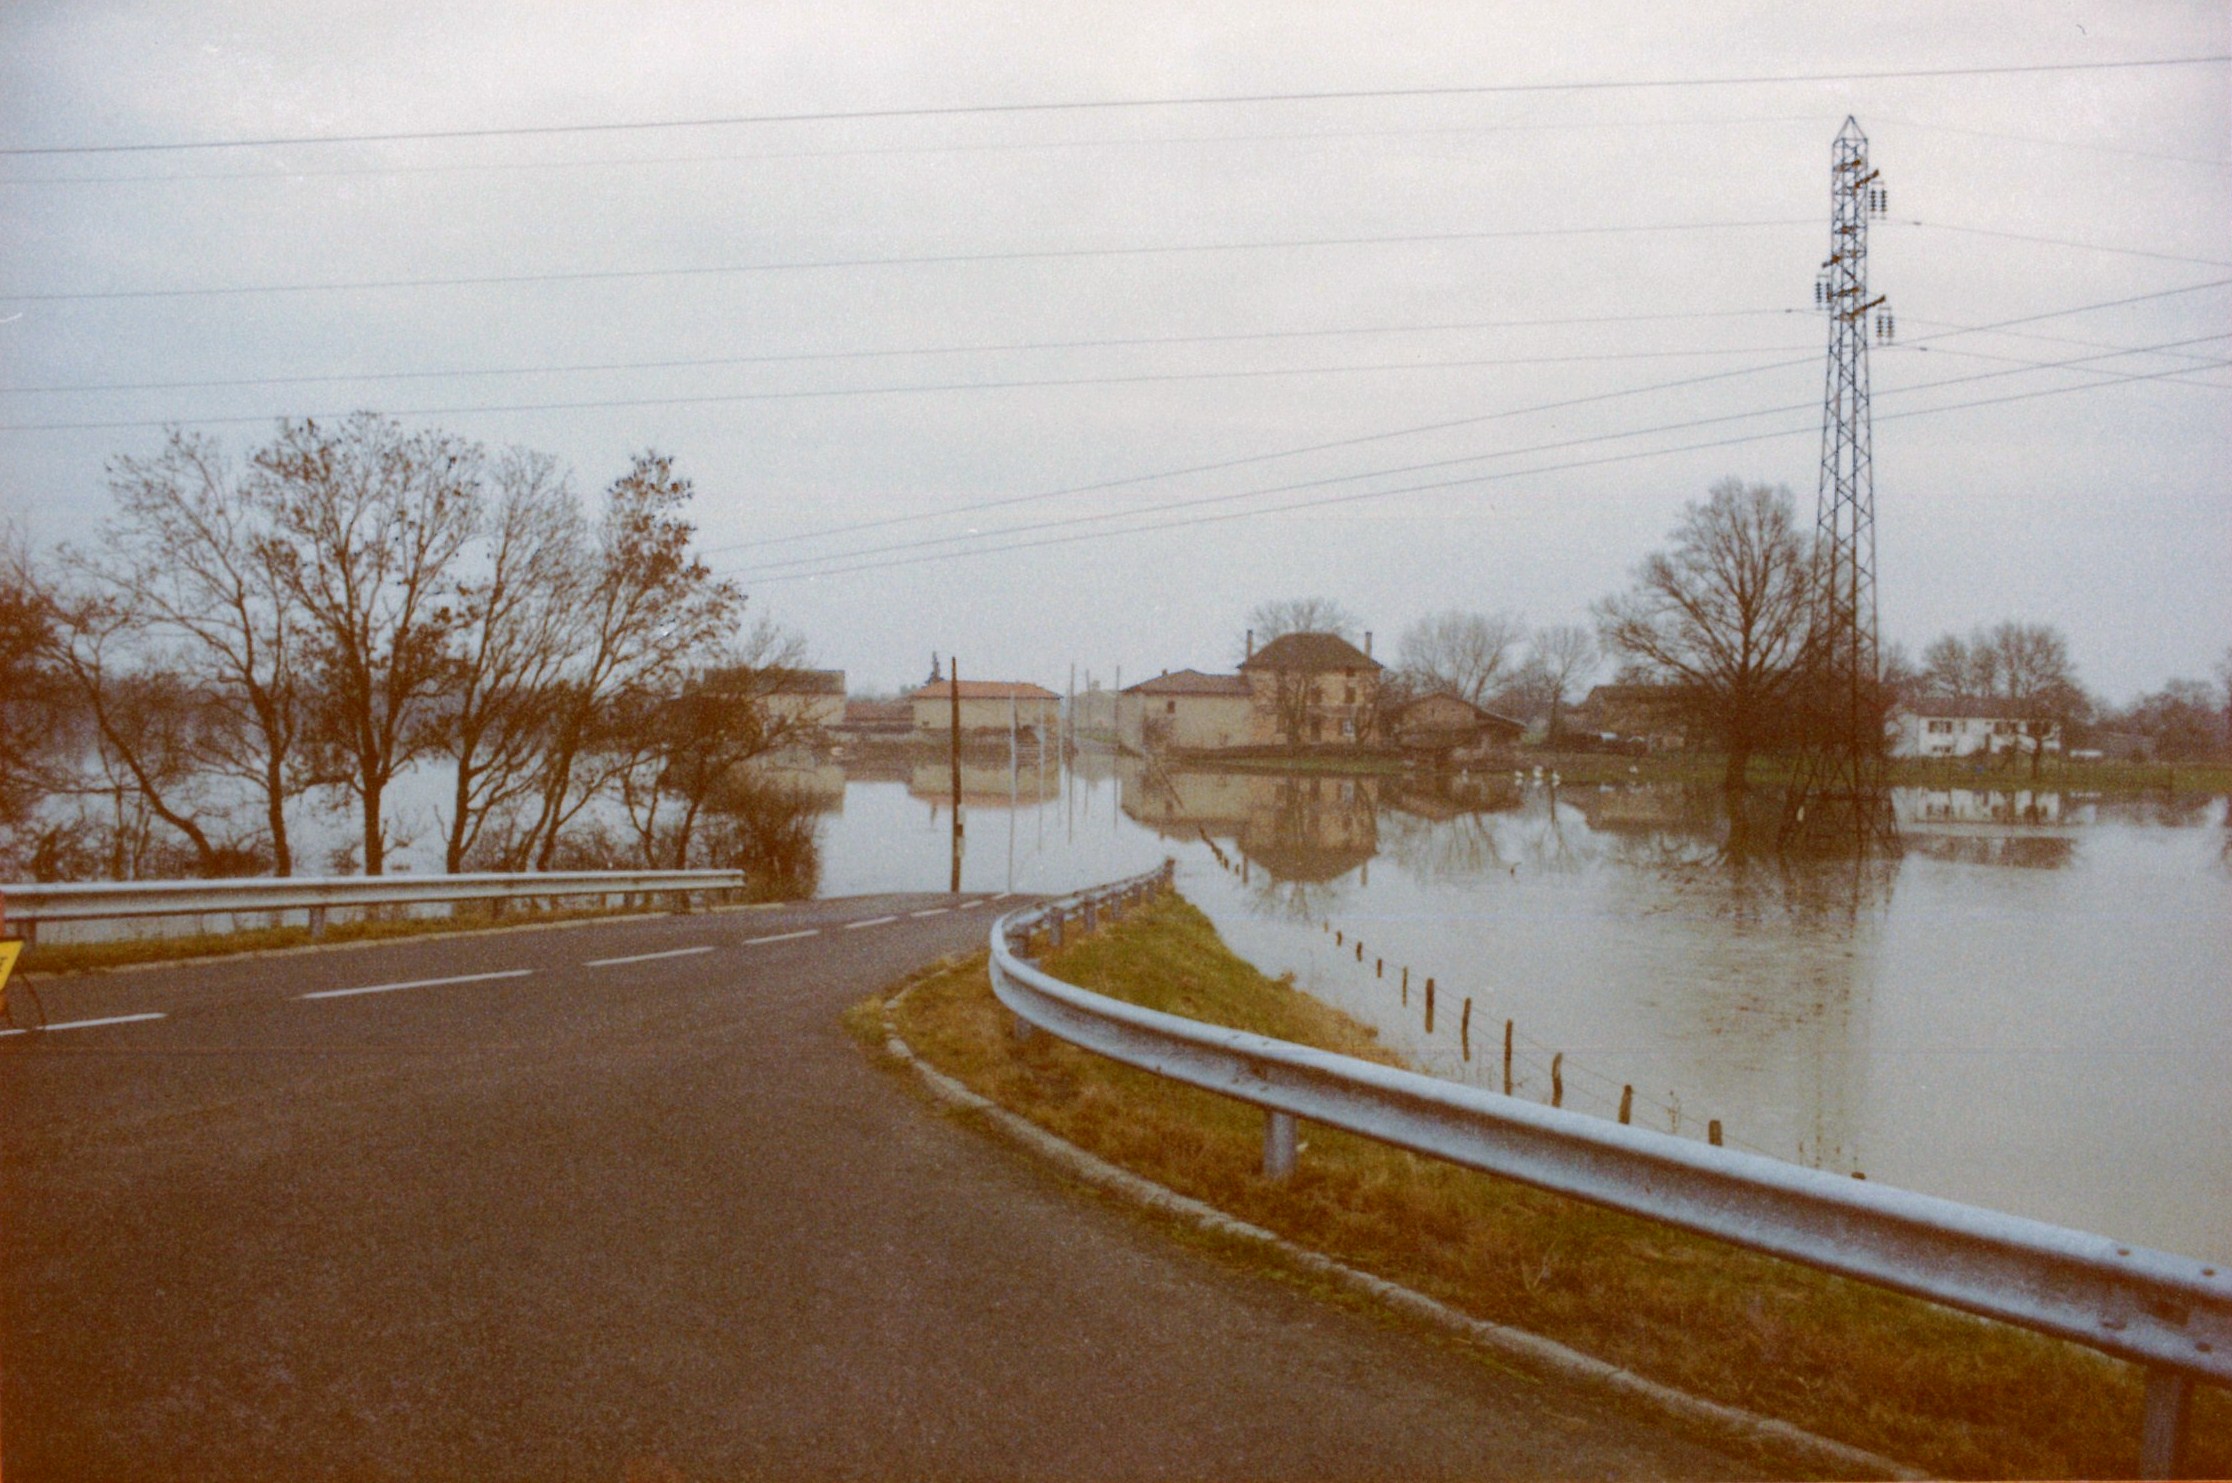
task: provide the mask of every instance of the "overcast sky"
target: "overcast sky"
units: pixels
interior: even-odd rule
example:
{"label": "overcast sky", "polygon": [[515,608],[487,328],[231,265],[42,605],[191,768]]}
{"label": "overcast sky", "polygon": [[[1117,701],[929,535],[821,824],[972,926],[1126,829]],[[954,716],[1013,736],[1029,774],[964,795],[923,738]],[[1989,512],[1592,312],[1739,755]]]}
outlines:
{"label": "overcast sky", "polygon": [[[1897,342],[1873,351],[1882,625],[1889,641],[2019,617],[2063,626],[2088,684],[2115,700],[2210,668],[2231,640],[2232,65],[2202,64],[1807,82],[1795,77],[2219,57],[2232,49],[2232,7],[2206,4],[1841,5],[845,5],[114,4],[10,0],[0,26],[0,514],[44,542],[88,536],[105,509],[104,462],[153,447],[173,419],[249,449],[283,416],[372,409],[562,456],[590,494],[652,446],[694,478],[710,557],[860,690],[919,681],[934,650],[960,653],[964,676],[1042,681],[1233,663],[1246,610],[1261,599],[1322,593],[1359,612],[1387,652],[1404,626],[1436,608],[1513,609],[1535,624],[1580,621],[1718,477],[1786,484],[1813,511],[1825,332],[1811,290],[1827,241],[1829,144],[1848,113],[1867,131],[1891,198],[1871,241],[1871,283],[1897,313]],[[480,137],[65,153],[53,147],[463,131]],[[758,121],[549,133],[548,129],[747,117]],[[1222,99],[1128,107],[1016,109],[1012,105]]]}

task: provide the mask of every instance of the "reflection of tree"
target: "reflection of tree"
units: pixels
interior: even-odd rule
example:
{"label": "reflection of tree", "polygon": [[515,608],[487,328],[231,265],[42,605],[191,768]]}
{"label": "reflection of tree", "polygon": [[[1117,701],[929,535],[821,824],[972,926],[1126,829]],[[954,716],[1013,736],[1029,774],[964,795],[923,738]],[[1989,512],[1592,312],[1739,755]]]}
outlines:
{"label": "reflection of tree", "polygon": [[1929,858],[1952,863],[2039,869],[2065,868],[2076,856],[2076,840],[2065,835],[2010,836],[1957,835],[1912,841],[1912,847]]}
{"label": "reflection of tree", "polygon": [[1345,908],[1346,894],[1338,881],[1281,880],[1267,871],[1249,876],[1248,897],[1250,911],[1262,917],[1312,923],[1328,920]]}
{"label": "reflection of tree", "polygon": [[1263,792],[1251,790],[1251,808],[1237,840],[1244,854],[1270,874],[1288,881],[1331,882],[1367,863],[1377,852],[1377,808],[1372,786],[1368,780],[1301,776],[1282,776],[1263,780],[1271,786]]}
{"label": "reflection of tree", "polygon": [[1442,821],[1396,812],[1383,817],[1380,828],[1383,849],[1409,875],[1423,881],[1448,881],[1469,879],[1507,870],[1509,865],[1500,846],[1493,817],[1477,813],[1461,813]]}

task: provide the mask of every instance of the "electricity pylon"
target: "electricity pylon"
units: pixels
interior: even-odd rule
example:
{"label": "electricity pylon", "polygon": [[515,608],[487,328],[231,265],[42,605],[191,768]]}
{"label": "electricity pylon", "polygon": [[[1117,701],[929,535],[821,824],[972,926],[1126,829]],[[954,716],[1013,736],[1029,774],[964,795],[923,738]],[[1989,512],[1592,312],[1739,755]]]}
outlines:
{"label": "electricity pylon", "polygon": [[1887,210],[1887,192],[1868,160],[1867,139],[1850,116],[1832,144],[1830,253],[1815,284],[1815,300],[1828,319],[1828,348],[1810,622],[1802,694],[1803,748],[1781,831],[1784,846],[1872,852],[1897,849],[1897,835],[1886,781],[1885,716],[1876,609],[1876,553],[1868,347],[1871,315],[1877,338],[1891,340],[1894,322],[1882,296],[1870,296],[1867,274],[1867,223]]}

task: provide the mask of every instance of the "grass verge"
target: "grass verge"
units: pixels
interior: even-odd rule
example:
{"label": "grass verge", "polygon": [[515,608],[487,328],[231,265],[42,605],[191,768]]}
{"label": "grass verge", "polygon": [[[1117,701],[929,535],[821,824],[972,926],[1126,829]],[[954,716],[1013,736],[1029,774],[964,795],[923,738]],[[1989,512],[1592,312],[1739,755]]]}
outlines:
{"label": "grass verge", "polygon": [[[1275,1185],[1259,1177],[1262,1115],[1252,1108],[1105,1061],[1041,1035],[1019,1045],[987,984],[982,955],[919,981],[891,1015],[916,1054],[978,1093],[1111,1162],[1350,1265],[1415,1289],[1475,1317],[1529,1331],[1659,1381],[1951,1477],[2131,1476],[2135,1468],[2142,1385],[2136,1368],[2066,1344],[1314,1126],[1293,1180]],[[1231,955],[1203,915],[1169,894],[1119,926],[1054,953],[1046,966],[1067,981],[1170,1012],[1392,1063],[1368,1029]],[[2191,1476],[2232,1476],[2232,1396],[2204,1386],[2196,1397]],[[881,1044],[881,999],[848,1017],[857,1034]]]}
{"label": "grass verge", "polygon": [[446,917],[382,917],[330,923],[323,936],[314,939],[306,926],[284,926],[231,932],[130,938],[98,942],[35,943],[26,948],[17,965],[17,973],[57,976],[176,961],[383,940],[566,923],[629,916],[666,914],[665,906],[530,909],[525,902],[509,902],[500,914],[492,901],[459,902],[457,914]]}

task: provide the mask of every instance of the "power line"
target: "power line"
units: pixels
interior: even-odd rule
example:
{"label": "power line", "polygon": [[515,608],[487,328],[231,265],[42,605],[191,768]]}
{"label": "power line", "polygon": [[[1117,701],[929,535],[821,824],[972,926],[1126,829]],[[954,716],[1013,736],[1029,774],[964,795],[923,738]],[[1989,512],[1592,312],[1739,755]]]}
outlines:
{"label": "power line", "polygon": [[[758,585],[774,585],[870,570],[882,570],[936,561],[1024,550],[1288,513],[1405,494],[1448,489],[1754,443],[1789,437],[1818,435],[1818,427],[1810,424],[1767,432],[1747,434],[1689,444],[1394,488],[1328,496],[1260,510],[1231,511],[1108,531],[1080,532],[1003,545],[913,556],[824,570],[776,575],[758,579]],[[1885,414],[1884,421],[1970,409],[2125,384],[2117,381],[2101,381]]]}
{"label": "power line", "polygon": [[2175,154],[2093,142],[1929,123],[1887,116],[1870,109],[1871,123],[1910,128],[1927,132],[1944,133],[2050,147],[2104,153],[2222,169],[2232,168],[2232,160]]}
{"label": "power line", "polygon": [[778,353],[679,359],[162,381],[94,383],[0,388],[0,394],[42,394],[226,388],[410,380],[705,368],[740,365],[1111,348],[1144,348],[1194,344],[1246,343],[1273,340],[1450,332],[1489,329],[1555,327],[1790,315],[1808,312],[1795,309],[1750,309],[1653,314],[1580,316],[1178,335]]}
{"label": "power line", "polygon": [[2125,255],[2189,264],[2217,267],[2232,267],[2232,259],[2215,259],[2077,240],[1905,218],[1895,224],[1947,232]]}
{"label": "power line", "polygon": [[[1536,412],[1563,410],[1581,405],[1813,364],[1816,357],[1799,359],[1461,418],[1434,422],[1078,486],[1001,497],[938,510],[827,526],[794,534],[706,548],[707,552],[771,547],[966,514],[1245,466],[1403,437],[1435,433]],[[1955,328],[1915,344],[1973,334],[1995,333],[2018,326],[2232,286],[2232,277],[2195,284],[2010,318],[1987,325]]]}
{"label": "power line", "polygon": [[1468,125],[1172,135],[1133,135],[990,142],[986,141],[642,156],[605,156],[539,160],[488,161],[419,165],[363,165],[310,169],[279,167],[254,170],[161,172],[132,175],[0,177],[0,185],[152,183],[258,179],[273,180],[484,173],[726,163],[775,162],[806,159],[915,156],[1242,143],[1277,143],[1650,128],[1711,127],[1766,123],[1820,122],[1820,114],[1784,115],[1625,120],[1582,120]]}
{"label": "power line", "polygon": [[[1594,353],[1562,356],[1498,357],[1372,362],[1296,367],[1280,367],[1191,372],[1151,372],[1089,376],[941,382],[846,388],[826,388],[573,401],[396,409],[386,415],[398,417],[657,407],[1009,390],[1271,379],[1279,377],[1592,363],[1611,361],[1691,358],[1772,352],[1785,346],[1716,349]],[[116,430],[151,427],[240,425],[271,420],[270,412],[221,416],[0,424],[0,432]],[[330,411],[304,414],[312,418],[339,418],[346,412]]]}
{"label": "power line", "polygon": [[[1217,495],[1178,500],[1141,508],[1083,514],[1004,527],[999,530],[920,539],[815,556],[791,558],[735,570],[751,581],[785,569],[963,542],[1226,504],[1276,494],[1371,478],[1393,477],[1487,460],[1522,456],[1805,410],[1817,404],[1805,402],[1681,421],[1669,424],[1364,471]],[[1984,372],[1885,391],[1886,397],[2048,370],[2077,368],[2090,361],[2224,340],[2227,334],[2213,334],[2141,349],[2104,352],[2057,362],[2031,363],[2007,370]],[[2152,380],[2174,373],[2127,373],[2088,369],[2087,373],[2119,380]]]}
{"label": "power line", "polygon": [[471,275],[174,288],[1,294],[12,301],[37,303],[223,297],[267,294],[514,285],[736,275],[754,273],[1059,260],[1436,243],[1790,227],[1809,224],[1802,219],[1793,218],[1377,235],[1100,247],[1017,249],[987,252],[818,259],[664,268],[571,270],[513,274]]}
{"label": "power line", "polygon": [[304,145],[353,144],[632,132],[664,129],[1167,108],[1639,90],[1651,90],[2051,74],[2214,65],[2232,61],[2232,55],[2214,55],[1998,66],[1632,79],[1587,79],[1575,81],[1092,99],[705,116],[673,119],[302,135],[276,135],[214,139],[0,147],[0,157],[141,153]]}

